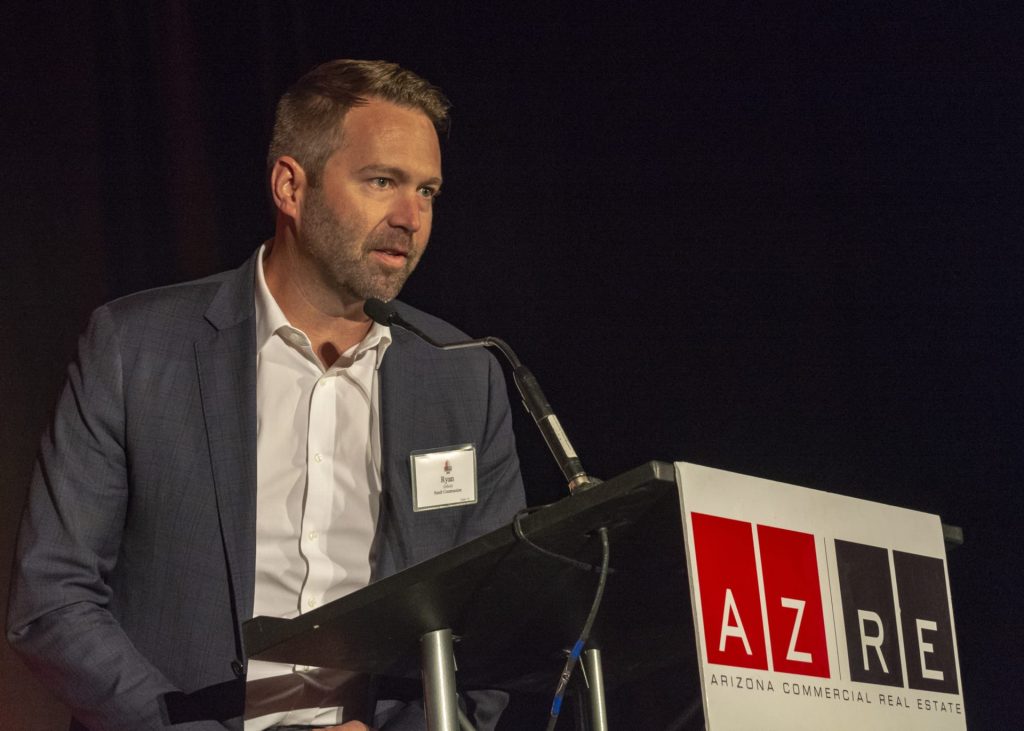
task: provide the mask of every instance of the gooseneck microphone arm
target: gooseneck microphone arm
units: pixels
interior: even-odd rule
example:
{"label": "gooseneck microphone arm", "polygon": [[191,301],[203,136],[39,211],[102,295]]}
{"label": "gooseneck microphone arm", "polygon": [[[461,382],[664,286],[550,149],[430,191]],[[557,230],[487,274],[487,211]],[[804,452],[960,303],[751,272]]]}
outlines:
{"label": "gooseneck microphone arm", "polygon": [[451,343],[439,343],[400,316],[392,305],[371,297],[364,303],[364,312],[377,323],[387,326],[396,326],[409,331],[435,348],[446,350],[454,350],[479,347],[487,347],[497,349],[505,356],[512,366],[514,381],[521,395],[524,406],[535,422],[567,481],[570,493],[596,484],[597,480],[588,476],[558,419],[544,395],[535,376],[522,363],[508,344],[499,338],[487,337]]}

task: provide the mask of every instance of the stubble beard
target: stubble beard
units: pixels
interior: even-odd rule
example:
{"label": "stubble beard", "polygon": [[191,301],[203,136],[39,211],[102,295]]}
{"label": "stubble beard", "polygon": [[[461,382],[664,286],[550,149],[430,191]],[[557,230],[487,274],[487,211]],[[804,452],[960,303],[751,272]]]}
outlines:
{"label": "stubble beard", "polygon": [[[318,269],[322,281],[344,301],[356,300],[361,301],[372,298],[388,301],[395,298],[419,261],[421,250],[413,245],[410,235],[398,228],[372,232],[364,237],[358,231],[358,223],[346,224],[327,206],[318,190],[312,189],[304,204],[301,245]],[[409,252],[401,269],[386,268],[372,259],[373,250],[395,248]]]}

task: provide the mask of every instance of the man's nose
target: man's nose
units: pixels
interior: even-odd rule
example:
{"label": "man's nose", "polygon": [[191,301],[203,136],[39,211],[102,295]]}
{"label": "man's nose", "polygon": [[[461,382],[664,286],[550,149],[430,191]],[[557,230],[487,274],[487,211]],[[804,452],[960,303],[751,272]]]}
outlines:
{"label": "man's nose", "polygon": [[389,222],[391,226],[404,229],[410,233],[418,232],[422,225],[424,214],[424,199],[416,192],[397,196],[390,213]]}

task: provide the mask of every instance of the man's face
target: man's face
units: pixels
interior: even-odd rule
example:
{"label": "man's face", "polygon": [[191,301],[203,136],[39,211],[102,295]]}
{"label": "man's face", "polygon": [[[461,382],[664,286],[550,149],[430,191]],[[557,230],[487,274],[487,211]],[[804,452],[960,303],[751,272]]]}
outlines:
{"label": "man's face", "polygon": [[433,200],[442,184],[439,141],[430,119],[422,112],[379,100],[372,100],[364,106],[351,108],[344,119],[341,145],[326,162],[319,187],[308,189],[302,204],[298,235],[300,248],[313,265],[316,275],[343,306],[375,297],[386,301],[395,297],[415,267],[426,246],[431,229]]}

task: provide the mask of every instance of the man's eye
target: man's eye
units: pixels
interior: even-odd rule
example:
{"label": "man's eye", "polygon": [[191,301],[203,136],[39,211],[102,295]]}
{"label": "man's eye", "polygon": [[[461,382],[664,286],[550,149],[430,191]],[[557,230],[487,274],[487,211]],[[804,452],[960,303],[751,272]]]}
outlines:
{"label": "man's eye", "polygon": [[422,198],[432,199],[437,198],[440,194],[440,190],[432,187],[424,186],[419,189],[420,194]]}
{"label": "man's eye", "polygon": [[383,177],[376,177],[371,180],[371,184],[375,187],[383,189],[389,187],[390,183],[390,179]]}

